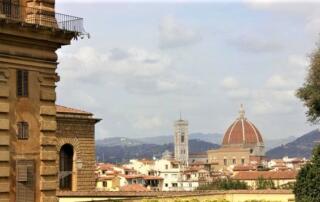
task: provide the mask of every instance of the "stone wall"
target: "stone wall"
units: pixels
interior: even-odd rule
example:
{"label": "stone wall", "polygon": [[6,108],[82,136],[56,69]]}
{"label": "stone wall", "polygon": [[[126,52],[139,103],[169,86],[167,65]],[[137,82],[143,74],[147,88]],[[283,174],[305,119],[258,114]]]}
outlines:
{"label": "stone wall", "polygon": [[247,200],[261,200],[281,202],[294,202],[294,195],[291,190],[242,190],[220,191],[214,190],[212,191],[204,191],[182,192],[102,192],[86,192],[78,193],[80,192],[68,193],[58,193],[59,202],[88,201],[96,200],[103,201],[113,200],[117,200],[132,202],[150,201],[161,202],[189,201],[192,201],[192,199],[196,199],[202,202],[217,200],[221,200],[225,199],[229,202],[244,202]]}
{"label": "stone wall", "polygon": [[[18,23],[8,20],[0,19],[0,202],[16,201],[16,161],[23,160],[31,160],[34,164],[34,197],[36,202],[46,202],[57,201],[56,194],[57,181],[56,152],[56,138],[55,134],[56,128],[56,115],[55,104],[56,96],[55,89],[58,78],[56,74],[57,62],[57,56],[55,52],[63,45],[69,44],[73,36],[73,33],[63,33],[62,31],[49,29],[26,24],[22,25]],[[16,69],[21,69],[28,70],[29,74],[29,96],[24,98],[17,97],[16,90]],[[25,121],[29,123],[29,130],[30,138],[27,140],[17,140],[17,121]]]}
{"label": "stone wall", "polygon": [[[69,144],[73,146],[75,155],[74,160],[74,173],[76,177],[73,178],[73,191],[91,191],[95,189],[96,181],[94,172],[95,170],[95,146],[94,131],[95,124],[97,120],[90,118],[68,117],[61,117],[60,118],[58,114],[57,121],[58,127],[57,131],[58,143],[57,150],[59,154],[61,147],[65,144]],[[81,169],[77,169],[76,161],[81,160],[83,165]]]}

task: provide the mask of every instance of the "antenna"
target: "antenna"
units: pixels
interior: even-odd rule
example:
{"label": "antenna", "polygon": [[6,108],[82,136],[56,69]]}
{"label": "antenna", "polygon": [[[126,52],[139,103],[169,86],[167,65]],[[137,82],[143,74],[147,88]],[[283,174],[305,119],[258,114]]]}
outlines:
{"label": "antenna", "polygon": [[181,110],[180,113],[180,120],[182,120]]}

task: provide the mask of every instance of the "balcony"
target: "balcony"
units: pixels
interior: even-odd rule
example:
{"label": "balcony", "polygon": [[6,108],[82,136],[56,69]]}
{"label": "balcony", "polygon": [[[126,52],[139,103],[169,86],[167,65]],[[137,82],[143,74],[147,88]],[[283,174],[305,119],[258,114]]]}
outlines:
{"label": "balcony", "polygon": [[56,29],[68,32],[74,32],[77,36],[85,33],[83,25],[83,18],[76,17],[68,15],[58,13],[54,12],[54,9],[49,7],[37,6],[30,7],[18,5],[19,4],[8,3],[4,0],[0,0],[0,21],[5,20],[8,22],[18,22],[40,26],[47,27],[47,28]]}

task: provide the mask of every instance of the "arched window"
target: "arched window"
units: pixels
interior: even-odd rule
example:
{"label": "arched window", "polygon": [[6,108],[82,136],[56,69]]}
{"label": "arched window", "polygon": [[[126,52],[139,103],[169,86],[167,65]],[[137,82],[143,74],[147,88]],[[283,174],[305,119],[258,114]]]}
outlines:
{"label": "arched window", "polygon": [[60,150],[60,157],[59,168],[60,172],[59,176],[60,180],[60,184],[59,186],[61,190],[72,190],[72,180],[73,160],[73,154],[74,156],[73,146],[69,144],[66,144],[62,146]]}

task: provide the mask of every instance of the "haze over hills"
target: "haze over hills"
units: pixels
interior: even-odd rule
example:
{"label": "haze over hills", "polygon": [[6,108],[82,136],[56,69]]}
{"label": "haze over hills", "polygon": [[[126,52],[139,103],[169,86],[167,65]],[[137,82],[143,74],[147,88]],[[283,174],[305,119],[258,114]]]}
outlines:
{"label": "haze over hills", "polygon": [[[172,136],[156,136],[158,137],[138,138],[136,139],[132,138],[118,137],[108,138],[101,140],[97,140],[96,142],[97,160],[103,160],[107,162],[125,162],[133,158],[152,158],[154,157],[159,158],[165,150],[173,151],[173,140]],[[317,141],[320,141],[320,131],[317,129],[303,135],[298,138],[292,136],[287,138],[269,140],[267,139],[264,141],[266,146],[267,156],[270,158],[281,158],[285,156],[294,157],[304,157],[308,158],[311,156],[312,150]],[[222,134],[213,134],[191,133],[189,143],[190,153],[195,153],[207,151],[209,149],[214,148],[218,148],[222,138]]]}
{"label": "haze over hills", "polygon": [[[96,154],[98,161],[101,161],[113,163],[123,163],[127,162],[131,159],[137,158],[141,159],[142,158],[152,159],[153,157],[157,158],[161,158],[162,155],[166,150],[173,151],[173,143],[159,145],[155,144],[131,144],[132,142],[131,140],[125,141],[122,138],[122,145],[116,144],[112,145],[100,144],[102,142],[97,142],[96,149]],[[219,147],[219,145],[207,142],[201,140],[197,140],[191,139],[189,142],[190,153],[197,153],[206,151],[210,149],[214,149]]]}
{"label": "haze over hills", "polygon": [[[173,137],[174,136],[170,135],[162,136],[138,138],[116,137],[106,138],[102,140],[97,140],[96,143],[97,145],[114,146],[135,146],[145,144],[153,144],[160,145],[169,144],[173,142]],[[192,133],[188,136],[190,140],[194,139],[195,140],[197,139],[206,142],[220,145],[222,141],[223,135],[223,134],[216,133],[212,134],[204,133]],[[281,145],[284,144],[288,143],[296,139],[296,137],[292,136],[290,136],[290,137],[278,139],[264,139],[265,147],[266,145],[266,150],[268,150]]]}
{"label": "haze over hills", "polygon": [[320,131],[317,129],[305,134],[293,141],[287,144],[282,145],[272,149],[267,152],[267,156],[270,158],[282,158],[283,156],[294,157],[301,157],[310,158],[312,154],[312,150],[315,145],[315,144],[319,143],[320,139]]}
{"label": "haze over hills", "polygon": [[[169,136],[160,136],[154,137],[138,138],[114,137],[96,141],[96,147],[97,159],[101,161],[104,160],[105,162],[118,163],[122,163],[134,158],[154,158],[152,157],[160,158],[163,152],[167,150],[173,151],[173,137],[168,135]],[[194,153],[203,152],[213,148],[218,148],[222,140],[223,136],[222,134],[217,134],[191,133],[189,139],[189,143],[190,153]],[[297,139],[293,136],[286,138],[269,140],[267,139],[264,141],[266,146],[266,151],[273,147],[276,149],[272,149],[266,154],[272,157],[282,157],[287,155],[287,150],[285,150],[279,145],[291,145],[291,141],[298,141],[305,138],[301,137]],[[310,146],[309,150],[304,151],[298,150],[301,148],[295,148],[296,152],[291,154],[298,154],[303,153],[306,157],[310,154],[311,146]],[[316,138],[311,138],[311,142]]]}

